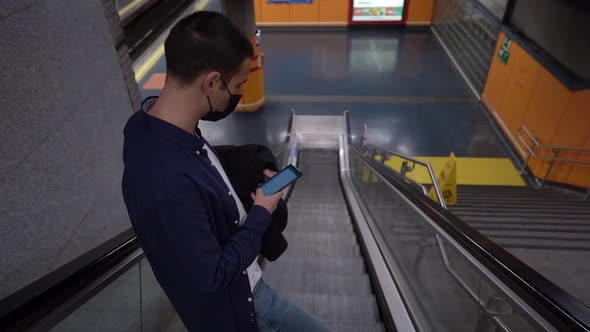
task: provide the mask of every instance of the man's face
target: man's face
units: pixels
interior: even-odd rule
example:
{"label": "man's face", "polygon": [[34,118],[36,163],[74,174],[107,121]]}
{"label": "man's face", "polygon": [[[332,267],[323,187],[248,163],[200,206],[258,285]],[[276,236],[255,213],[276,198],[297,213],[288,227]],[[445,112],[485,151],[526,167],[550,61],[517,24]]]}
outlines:
{"label": "man's face", "polygon": [[247,79],[252,61],[249,57],[243,61],[243,62],[238,72],[233,76],[230,82],[220,79],[215,84],[214,93],[210,97],[212,108],[214,112],[221,112],[225,110],[230,99],[230,95],[243,95],[243,86]]}

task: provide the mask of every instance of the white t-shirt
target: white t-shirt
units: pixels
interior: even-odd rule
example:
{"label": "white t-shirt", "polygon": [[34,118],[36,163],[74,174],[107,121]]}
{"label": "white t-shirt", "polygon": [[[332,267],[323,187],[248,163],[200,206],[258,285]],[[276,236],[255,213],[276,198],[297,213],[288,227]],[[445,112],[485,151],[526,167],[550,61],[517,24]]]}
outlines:
{"label": "white t-shirt", "polygon": [[[224,181],[229,188],[236,203],[239,213],[239,224],[242,225],[247,217],[247,214],[243,205],[236,194],[222,166],[215,153],[211,151],[209,147],[205,144],[203,149],[207,150],[207,154],[213,165],[218,171],[222,177]],[[252,263],[245,272],[247,272],[251,289],[252,292],[257,283],[260,279],[262,275],[262,271],[257,261],[257,256]]]}

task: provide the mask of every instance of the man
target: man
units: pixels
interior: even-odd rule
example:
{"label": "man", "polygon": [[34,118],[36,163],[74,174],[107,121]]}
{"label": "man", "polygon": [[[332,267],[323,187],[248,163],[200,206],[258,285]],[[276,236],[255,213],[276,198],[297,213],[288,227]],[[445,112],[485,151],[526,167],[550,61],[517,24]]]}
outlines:
{"label": "man", "polygon": [[[167,67],[167,80],[159,98],[146,100],[141,110],[131,117],[125,128],[123,194],[131,222],[158,281],[168,296],[189,331],[292,331],[322,331],[327,330],[318,320],[278,295],[261,280],[261,270],[256,261],[260,249],[262,236],[282,195],[265,196],[260,188],[253,197],[254,205],[247,216],[211,146],[194,130],[199,120],[219,120],[232,112],[238,102],[250,68],[253,51],[249,41],[232,22],[221,14],[210,12],[199,12],[184,18],[171,31],[165,43]],[[273,176],[273,172],[265,171],[267,177]]]}

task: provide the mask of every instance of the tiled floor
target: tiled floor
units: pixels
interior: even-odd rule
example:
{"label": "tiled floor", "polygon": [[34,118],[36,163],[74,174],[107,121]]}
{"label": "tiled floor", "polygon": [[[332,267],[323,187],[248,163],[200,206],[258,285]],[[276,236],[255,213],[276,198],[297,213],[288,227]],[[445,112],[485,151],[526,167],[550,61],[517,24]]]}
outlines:
{"label": "tiled floor", "polygon": [[[349,109],[353,135],[357,137],[362,133],[363,123],[368,125],[370,143],[411,155],[445,156],[452,152],[459,156],[482,157],[507,157],[507,152],[496,137],[484,115],[481,107],[432,34],[427,31],[414,32],[394,31],[276,32],[263,30],[261,49],[266,55],[265,74],[266,104],[261,111],[253,113],[237,113],[219,123],[201,123],[204,134],[212,144],[238,144],[256,142],[274,147],[280,144],[286,131],[290,108],[296,108],[298,114],[341,114],[344,109]],[[144,96],[158,94],[157,86],[165,69],[165,60],[161,59],[139,84]]]}

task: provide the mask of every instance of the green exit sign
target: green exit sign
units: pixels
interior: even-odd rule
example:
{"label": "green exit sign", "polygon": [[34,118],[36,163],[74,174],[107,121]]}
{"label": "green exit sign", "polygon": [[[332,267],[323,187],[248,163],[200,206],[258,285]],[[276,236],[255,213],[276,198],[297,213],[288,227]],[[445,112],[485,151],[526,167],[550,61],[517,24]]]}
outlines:
{"label": "green exit sign", "polygon": [[506,36],[503,42],[498,55],[499,59],[505,64],[507,64],[509,60],[510,56],[510,50],[512,42],[513,41],[509,38],[511,37]]}

